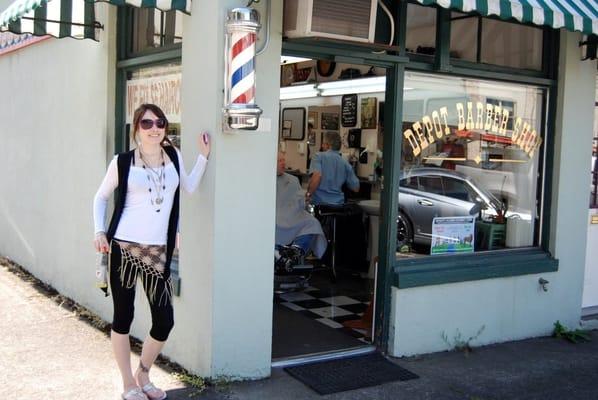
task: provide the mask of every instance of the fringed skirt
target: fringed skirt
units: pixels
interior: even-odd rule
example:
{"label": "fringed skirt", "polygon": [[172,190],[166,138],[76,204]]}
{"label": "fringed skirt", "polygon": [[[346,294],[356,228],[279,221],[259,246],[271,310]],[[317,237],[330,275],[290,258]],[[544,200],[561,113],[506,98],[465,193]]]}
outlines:
{"label": "fringed skirt", "polygon": [[123,287],[129,289],[134,287],[139,276],[150,303],[151,304],[161,305],[169,304],[171,300],[173,291],[172,281],[170,275],[165,280],[166,249],[166,245],[147,245],[113,239],[112,244],[119,247],[121,257],[120,264],[114,272],[118,273],[120,282]]}

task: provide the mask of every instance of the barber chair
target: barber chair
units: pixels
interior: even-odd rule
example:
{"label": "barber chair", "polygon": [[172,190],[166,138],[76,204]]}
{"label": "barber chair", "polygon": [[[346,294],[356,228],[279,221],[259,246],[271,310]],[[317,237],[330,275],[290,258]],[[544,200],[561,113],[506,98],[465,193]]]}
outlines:
{"label": "barber chair", "polygon": [[280,292],[299,290],[308,287],[310,277],[313,270],[313,265],[305,264],[305,255],[299,247],[292,246],[281,246],[277,248],[280,258],[275,260],[274,269],[274,287],[275,291]]}
{"label": "barber chair", "polygon": [[328,247],[326,252],[323,257],[324,264],[330,267],[332,282],[336,281],[339,266],[349,270],[360,271],[367,267],[366,256],[367,249],[366,245],[365,232],[362,219],[362,210],[355,204],[349,203],[340,205],[327,205],[323,204],[315,206],[314,211],[315,217],[320,221],[325,235],[328,241]]}

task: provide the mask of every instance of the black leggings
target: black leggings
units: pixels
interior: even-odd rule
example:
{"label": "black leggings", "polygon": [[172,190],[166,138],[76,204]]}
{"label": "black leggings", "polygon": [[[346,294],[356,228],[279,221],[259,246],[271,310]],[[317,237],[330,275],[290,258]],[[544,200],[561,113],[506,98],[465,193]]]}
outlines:
{"label": "black leggings", "polygon": [[[113,242],[111,248],[110,284],[113,302],[113,315],[112,330],[120,334],[128,334],[134,315],[135,286],[128,288],[124,287],[120,279],[121,252],[119,246]],[[148,295],[152,319],[152,326],[149,333],[151,337],[158,341],[166,341],[174,325],[173,307],[170,298],[166,303],[157,301],[151,302]],[[161,278],[158,282],[157,292],[160,293],[165,289],[166,282]],[[148,294],[147,288],[144,288],[147,296]]]}

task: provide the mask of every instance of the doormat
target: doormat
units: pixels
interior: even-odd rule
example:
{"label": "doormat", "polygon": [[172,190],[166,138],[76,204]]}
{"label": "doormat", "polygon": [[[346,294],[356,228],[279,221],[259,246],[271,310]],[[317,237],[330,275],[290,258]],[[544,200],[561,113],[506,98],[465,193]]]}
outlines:
{"label": "doormat", "polygon": [[322,395],[340,392],[378,385],[397,380],[401,381],[420,378],[419,376],[389,361],[379,354],[375,353],[362,356],[316,363],[284,368],[284,370],[292,376]]}

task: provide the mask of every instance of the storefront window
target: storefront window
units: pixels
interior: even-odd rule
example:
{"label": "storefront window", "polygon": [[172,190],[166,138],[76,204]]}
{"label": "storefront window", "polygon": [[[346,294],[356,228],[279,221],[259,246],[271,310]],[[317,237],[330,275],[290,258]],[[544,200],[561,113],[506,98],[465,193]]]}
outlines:
{"label": "storefront window", "polygon": [[414,4],[408,4],[407,9],[407,21],[406,52],[428,55],[432,55],[435,53],[436,41],[436,18],[437,12],[436,8],[430,7],[426,7]]}
{"label": "storefront window", "polygon": [[539,28],[471,15],[453,12],[451,28],[451,58],[520,69],[542,70],[542,49],[543,31]]}
{"label": "storefront window", "polygon": [[158,9],[150,8],[130,8],[133,29],[131,37],[130,50],[133,55],[150,49],[165,47],[182,42],[183,18],[182,13],[175,11],[169,11],[165,12]]}
{"label": "storefront window", "polygon": [[[129,140],[129,149],[136,146],[129,134],[131,130],[134,112],[142,103],[152,103],[158,105],[164,112],[168,120],[168,130],[167,135],[174,145],[180,148],[180,125],[181,121],[180,106],[181,68],[181,63],[171,63],[136,69],[127,74],[125,107],[126,111],[126,133]],[[177,237],[177,247],[174,252],[171,267],[172,271],[176,274],[178,273],[178,235]]]}
{"label": "storefront window", "polygon": [[[180,63],[173,63],[163,65],[141,68],[129,73],[126,86],[126,118],[127,134],[130,130],[130,126],[132,122],[135,109],[144,103],[152,103],[158,105],[165,113],[169,123],[167,135],[176,146],[180,147],[180,98],[181,76],[181,67]],[[130,146],[135,145],[131,141]]]}
{"label": "storefront window", "polygon": [[538,177],[544,131],[542,124],[542,114],[545,91],[537,87],[441,76],[407,73],[405,78],[402,166],[398,197],[399,206],[397,248],[397,258],[443,254],[466,253],[533,246],[538,245],[539,197]]}
{"label": "storefront window", "polygon": [[477,62],[478,30],[479,18],[480,17],[457,12],[451,12],[451,29],[450,52],[452,58],[473,62]]}

